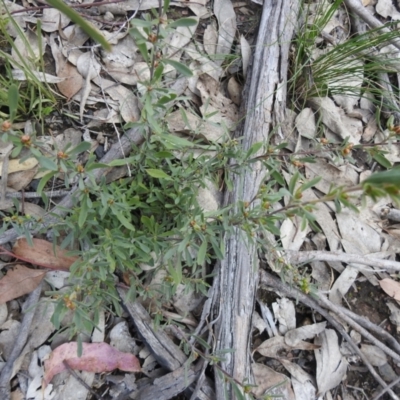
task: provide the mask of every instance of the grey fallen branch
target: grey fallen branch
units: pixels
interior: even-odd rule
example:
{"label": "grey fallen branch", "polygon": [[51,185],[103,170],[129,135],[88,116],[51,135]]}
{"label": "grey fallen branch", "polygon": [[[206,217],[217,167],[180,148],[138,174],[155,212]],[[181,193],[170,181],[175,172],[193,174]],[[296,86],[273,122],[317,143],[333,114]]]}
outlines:
{"label": "grey fallen branch", "polygon": [[0,374],[0,398],[5,400],[11,398],[10,389],[10,380],[12,377],[14,363],[19,356],[27,341],[30,329],[33,319],[35,310],[31,308],[35,307],[39,300],[43,283],[40,283],[36,289],[30,293],[23,307],[25,313],[23,317],[18,336],[16,338],[13,349],[7,361]]}
{"label": "grey fallen branch", "polygon": [[[150,349],[152,353],[161,366],[172,372],[165,376],[156,380],[151,386],[140,392],[138,399],[142,399],[151,400],[155,398],[165,400],[177,395],[186,389],[199,377],[202,365],[195,365],[195,366],[188,364],[189,359],[183,352],[169,337],[162,329],[154,329],[152,320],[142,305],[138,302],[131,302],[126,297],[126,291],[121,288],[117,288],[123,304],[131,317],[136,328],[143,340]],[[210,389],[205,382],[201,390],[201,397],[203,400],[216,398],[214,394],[209,396]],[[186,379],[184,377],[188,374]]]}
{"label": "grey fallen branch", "polygon": [[[122,137],[120,142],[114,144],[104,157],[98,162],[106,164],[116,159],[119,159],[130,153],[132,148],[132,144],[139,145],[145,140],[137,128],[132,128]],[[76,184],[68,194],[52,211],[43,218],[43,222],[34,231],[30,232],[33,234],[44,228],[49,227],[58,220],[59,217],[64,215],[66,213],[61,209],[70,209],[73,204],[73,195],[78,190],[78,186]],[[0,244],[4,244],[15,240],[18,236],[16,229],[9,229],[0,236]],[[93,174],[97,182],[108,172],[111,170],[109,169],[98,169],[93,171]],[[87,182],[90,182],[87,177]]]}
{"label": "grey fallen branch", "polygon": [[385,260],[368,256],[353,254],[349,254],[341,252],[310,251],[303,251],[299,252],[295,251],[286,251],[286,262],[293,264],[301,264],[313,261],[336,261],[343,262],[347,264],[360,264],[367,265],[393,272],[400,272],[400,262]]}
{"label": "grey fallen branch", "polygon": [[338,320],[322,307],[321,303],[300,291],[291,287],[272,275],[263,270],[260,270],[260,282],[262,286],[271,288],[289,297],[293,298],[318,312],[320,314],[340,333],[354,351],[362,360],[375,380],[388,392],[393,400],[399,400],[399,398],[388,386],[385,382],[375,370],[366,357],[357,346]]}

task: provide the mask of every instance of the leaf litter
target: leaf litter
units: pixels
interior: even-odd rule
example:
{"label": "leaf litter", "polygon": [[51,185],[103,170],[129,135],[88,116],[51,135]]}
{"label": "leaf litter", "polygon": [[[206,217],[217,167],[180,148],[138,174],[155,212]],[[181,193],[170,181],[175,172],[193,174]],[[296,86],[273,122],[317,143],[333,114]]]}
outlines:
{"label": "leaf litter", "polygon": [[[33,73],[42,81],[55,82],[61,94],[78,105],[80,120],[91,115],[87,112],[101,101],[107,108],[95,110],[97,120],[107,124],[139,121],[141,105],[133,89],[140,91],[140,82],[146,80],[150,73],[132,37],[124,32],[102,32],[115,45],[110,53],[99,53],[80,49],[89,37],[54,8],[46,8],[41,17],[31,16],[26,12],[14,15],[21,29],[41,18],[43,35],[39,40],[37,32],[27,29],[23,39],[13,25],[8,25],[9,33],[15,40],[12,54],[15,79],[26,79],[17,65],[23,62],[31,63]],[[231,1],[217,0],[211,10],[208,1],[171,2],[173,6],[191,9],[200,24],[214,16],[207,24],[202,42],[197,42],[194,35],[197,27],[179,28],[170,36],[165,52],[177,62],[183,57],[190,57],[195,76],[184,81],[181,92],[198,103],[198,114],[189,109],[175,110],[168,120],[172,132],[187,134],[194,131],[208,142],[224,142],[226,129],[233,131],[239,120],[241,86],[233,75],[229,78],[227,93],[221,90],[221,79],[225,78],[227,72],[221,67],[224,55],[230,55],[237,32],[237,16]],[[290,375],[280,374],[256,359],[252,366],[257,386],[253,393],[260,396],[266,393],[284,395],[289,399],[299,399],[326,393],[342,384],[349,366],[335,331],[326,327],[326,321],[299,327],[298,311],[293,303],[283,296],[272,305],[278,329],[274,336],[262,342],[252,351],[280,361]],[[132,353],[139,353],[137,341],[130,336],[126,324],[121,326],[122,339],[116,339],[116,325],[112,331],[112,345],[130,355],[124,355],[104,342],[82,344],[82,357],[76,357],[79,345],[75,342],[65,343],[52,350],[44,344],[56,328],[52,325],[45,329],[45,338],[36,333],[39,342],[27,352],[31,360],[30,371],[40,359],[46,368],[32,377],[29,389],[33,399],[40,392],[51,398],[48,388],[40,389],[43,372],[45,387],[58,374],[69,367],[90,372],[106,372],[116,369],[134,372],[140,372],[139,360]],[[347,139],[355,145],[365,138],[382,141],[382,134],[371,117],[375,107],[356,96],[336,96],[332,98],[323,96],[310,99],[309,106],[296,115],[293,129],[304,138],[315,142],[318,132],[316,117],[332,143]],[[47,275],[61,270],[67,271],[76,260],[49,242],[33,238],[33,246],[20,238],[13,250],[16,257],[31,264],[56,270],[51,272],[20,265],[9,268],[0,281],[2,304],[30,293],[45,277],[57,287],[63,288],[65,279]],[[372,221],[344,212],[335,214],[333,206],[321,204],[316,214],[323,235],[331,250],[367,256],[385,251],[380,220]],[[337,276],[328,296],[333,303],[339,304],[362,275],[382,288],[387,294],[392,322],[399,328],[398,305],[389,299],[400,300],[398,282],[392,278],[372,279],[372,269],[364,270],[357,264],[339,268],[335,260],[327,263],[336,270]],[[320,175],[323,179],[308,191],[307,198],[314,199],[321,193],[328,193],[331,182],[353,186],[359,182],[359,172],[343,159],[335,160],[327,158],[305,166],[307,179]],[[311,229],[301,229],[298,220],[288,218],[280,227],[283,248],[299,251],[307,244]],[[11,159],[8,163],[7,185],[15,190],[23,189],[11,183],[12,174],[22,172],[26,181],[22,186],[26,187],[36,176],[37,159]],[[158,0],[130,1],[98,6],[100,14],[111,13],[115,16],[158,7]],[[188,316],[205,301],[201,296],[197,298],[180,287],[174,299],[173,306],[181,318]],[[5,312],[1,327],[0,340],[7,358],[20,324]],[[291,352],[302,355],[299,351],[315,353],[316,366],[315,377],[288,359]],[[34,69],[33,59],[43,54],[48,45],[55,63],[55,74],[44,74]],[[216,211],[221,203],[217,187],[210,182],[203,191],[204,211]],[[387,363],[387,357],[374,346],[363,344],[361,348],[374,365]],[[326,34],[347,29],[342,12],[335,14],[324,30]],[[374,8],[380,16],[398,19],[398,13],[391,4],[380,0]],[[249,42],[240,35],[243,75],[247,73],[251,49]],[[399,162],[398,149],[387,146],[389,162]],[[363,78],[346,82],[347,86],[359,91]],[[175,79],[176,70],[169,66],[164,70],[165,78]],[[5,0],[8,11],[19,11],[25,8]],[[157,359],[147,357],[143,367],[157,366]],[[50,146],[50,151],[63,148],[71,139]],[[257,326],[260,334],[265,325],[259,320]],[[159,277],[151,282],[156,286],[164,279]],[[206,57],[199,49],[203,49],[206,54],[219,57]],[[105,79],[104,71],[114,80]],[[203,122],[206,116],[214,113],[212,117]],[[334,89],[336,84],[330,81],[330,88]],[[79,131],[76,146],[81,139]],[[281,358],[282,352],[286,353],[286,358]]]}

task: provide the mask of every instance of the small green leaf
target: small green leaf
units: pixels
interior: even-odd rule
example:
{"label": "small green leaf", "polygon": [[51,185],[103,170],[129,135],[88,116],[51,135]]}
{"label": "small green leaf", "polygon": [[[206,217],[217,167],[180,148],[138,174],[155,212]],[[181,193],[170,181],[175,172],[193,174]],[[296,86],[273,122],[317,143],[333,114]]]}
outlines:
{"label": "small green leaf", "polygon": [[111,51],[111,46],[102,34],[89,22],[73,9],[67,5],[61,0],[48,0],[47,3],[51,6],[57,9],[67,16],[70,20],[79,26],[84,31],[94,40],[103,46],[104,50]]}
{"label": "small green leaf", "polygon": [[285,180],[283,176],[276,170],[274,170],[271,172],[271,176],[282,186],[286,185],[285,184]]}
{"label": "small green leaf", "polygon": [[203,240],[203,241],[199,249],[197,256],[197,263],[198,265],[202,265],[204,263],[206,255],[207,245],[207,240]]}
{"label": "small green leaf", "polygon": [[257,142],[259,143],[254,143],[247,152],[246,157],[247,158],[251,157],[252,155],[257,153],[263,146],[263,143],[261,142]]}
{"label": "small green leaf", "polygon": [[168,28],[185,27],[193,26],[197,25],[198,21],[196,19],[192,18],[181,18],[175,21],[170,24],[168,24]]}
{"label": "small green leaf", "polygon": [[171,177],[164,172],[164,171],[157,169],[146,169],[146,171],[151,177],[161,179],[171,180]]}
{"label": "small green leaf", "polygon": [[188,67],[181,63],[175,60],[167,59],[163,59],[162,62],[170,65],[174,68],[185,77],[192,77],[193,75],[193,73]]}
{"label": "small green leaf", "polygon": [[43,157],[39,157],[38,160],[41,166],[45,169],[51,171],[58,171],[58,167],[56,163],[52,160],[48,158],[41,156]]}

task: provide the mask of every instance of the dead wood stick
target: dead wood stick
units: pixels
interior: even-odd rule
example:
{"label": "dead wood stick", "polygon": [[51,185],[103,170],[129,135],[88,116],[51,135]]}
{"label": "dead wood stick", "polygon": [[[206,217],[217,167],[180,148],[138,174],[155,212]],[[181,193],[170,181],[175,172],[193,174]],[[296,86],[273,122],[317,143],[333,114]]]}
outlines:
{"label": "dead wood stick", "polygon": [[[101,160],[98,162],[106,164],[112,161],[112,160],[121,158],[131,152],[132,144],[139,145],[144,141],[144,139],[138,128],[132,128],[122,137],[120,142],[114,144]],[[64,215],[66,211],[62,211],[58,206],[59,206],[65,209],[70,209],[73,204],[73,195],[78,190],[78,186],[76,184],[68,194],[51,212],[51,214],[47,214],[43,219],[44,221],[32,232],[33,234],[42,229],[50,226],[57,221],[59,217]],[[9,229],[0,236],[0,244],[4,244],[15,240],[18,236],[16,229]],[[110,171],[110,169],[99,169],[92,171],[96,181],[100,181],[101,177]],[[89,183],[88,178],[85,182]]]}
{"label": "dead wood stick", "polygon": [[33,308],[38,303],[40,296],[43,283],[41,282],[37,288],[30,293],[24,304],[24,314],[18,335],[15,341],[13,349],[7,361],[0,374],[0,398],[5,400],[11,398],[10,389],[10,380],[12,377],[14,363],[19,356],[27,341],[30,329],[35,312]]}
{"label": "dead wood stick", "polygon": [[388,345],[392,347],[400,356],[400,345],[396,339],[385,330],[381,327],[373,323],[364,317],[353,312],[345,308],[340,306],[336,306],[341,312],[349,317],[365,328],[368,329],[378,335],[385,340]]}
{"label": "dead wood stick", "polygon": [[337,329],[353,350],[362,360],[367,367],[371,374],[380,385],[387,390],[393,400],[399,400],[399,398],[388,386],[385,382],[375,370],[368,360],[358,347],[353,341],[349,334],[346,332],[340,322],[321,306],[317,301],[306,295],[302,292],[285,284],[279,279],[268,273],[264,270],[260,270],[260,283],[265,286],[273,288],[287,296],[295,299],[313,309],[323,316],[335,329]]}
{"label": "dead wood stick", "polygon": [[[359,0],[344,0],[346,6],[364,21],[372,28],[381,28],[381,31],[387,33],[391,32],[390,29],[384,27],[384,25],[367,10]],[[400,49],[400,41],[396,39],[392,39],[388,41],[397,48]]]}
{"label": "dead wood stick", "polygon": [[369,265],[378,268],[384,269],[388,271],[400,271],[400,262],[376,258],[366,255],[366,256],[355,254],[349,254],[341,252],[328,251],[286,251],[286,259],[288,263],[295,264],[299,264],[314,261],[339,261],[348,264],[358,264]]}
{"label": "dead wood stick", "polygon": [[373,344],[378,347],[389,356],[393,358],[398,364],[400,361],[400,356],[377,339],[364,328],[361,326],[351,318],[342,312],[336,305],[331,302],[323,295],[319,294],[318,298],[318,302],[327,309],[335,313],[340,319],[344,321],[357,331],[369,341]]}
{"label": "dead wood stick", "polygon": [[[290,44],[294,29],[297,24],[299,1],[278,0],[264,2],[254,56],[243,94],[242,109],[244,120],[235,133],[235,137],[242,137],[241,142],[244,153],[255,143],[268,143],[273,129],[281,136],[286,104],[288,57]],[[225,237],[225,255],[218,272],[219,276],[216,287],[217,294],[213,303],[214,314],[219,316],[215,325],[215,351],[220,352],[229,349],[234,350],[224,354],[224,358],[214,368],[217,400],[236,398],[232,387],[219,372],[219,368],[234,378],[229,381],[254,383],[250,366],[250,353],[251,320],[253,312],[258,278],[258,266],[257,247],[254,241],[246,240],[241,229],[235,226],[231,233]],[[251,169],[245,168],[232,177],[233,191],[225,194],[224,205],[232,205],[232,215],[240,212],[240,203],[249,202],[249,212],[257,204],[255,200],[266,175],[266,168],[259,162],[253,164]],[[261,156],[262,149],[253,156]]]}
{"label": "dead wood stick", "polygon": [[377,400],[386,393],[388,389],[390,389],[398,384],[400,384],[400,377],[396,379],[391,383],[386,387],[388,388],[384,388],[371,399],[372,400]]}

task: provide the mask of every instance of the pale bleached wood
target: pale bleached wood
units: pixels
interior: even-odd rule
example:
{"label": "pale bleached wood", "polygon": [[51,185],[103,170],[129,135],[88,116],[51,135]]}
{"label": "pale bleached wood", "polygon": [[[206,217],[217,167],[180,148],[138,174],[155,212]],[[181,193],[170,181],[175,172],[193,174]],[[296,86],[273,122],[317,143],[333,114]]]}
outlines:
{"label": "pale bleached wood", "polygon": [[[283,128],[286,99],[286,86],[289,46],[296,25],[299,4],[297,0],[269,0],[264,2],[263,9],[251,71],[244,92],[244,105],[245,121],[236,133],[236,137],[243,137],[242,144],[244,152],[255,143],[267,141],[273,129],[279,136]],[[219,366],[238,382],[252,381],[250,366],[250,329],[258,278],[258,258],[255,244],[246,242],[240,228],[235,227],[233,234],[226,236],[225,243],[226,253],[219,270],[218,285],[218,294],[214,299],[214,317],[216,321],[216,353],[229,349],[234,350],[224,354]],[[225,196],[225,205],[233,205],[232,213],[238,212],[240,202],[252,202],[250,208],[256,204],[254,200],[266,175],[266,171],[262,164],[252,164],[252,170],[245,169],[234,177],[234,190]],[[235,398],[232,388],[227,385],[219,370],[215,368],[216,391],[218,400],[225,399],[225,389],[229,399]]]}

